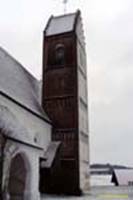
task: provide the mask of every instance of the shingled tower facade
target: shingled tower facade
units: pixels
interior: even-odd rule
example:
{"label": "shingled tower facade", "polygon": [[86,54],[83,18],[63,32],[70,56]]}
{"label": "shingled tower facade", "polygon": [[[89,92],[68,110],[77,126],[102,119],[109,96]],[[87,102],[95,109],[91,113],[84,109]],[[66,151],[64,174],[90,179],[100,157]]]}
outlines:
{"label": "shingled tower facade", "polygon": [[60,168],[58,176],[54,176],[54,181],[51,177],[51,183],[47,183],[52,185],[52,190],[56,192],[78,194],[89,188],[89,152],[88,111],[87,88],[86,58],[84,37],[80,10],[75,13],[54,17],[53,15],[49,20],[44,33],[43,60],[43,78],[42,101],[43,108],[47,113],[53,124],[52,137],[52,141],[61,141],[62,145],[60,159]]}

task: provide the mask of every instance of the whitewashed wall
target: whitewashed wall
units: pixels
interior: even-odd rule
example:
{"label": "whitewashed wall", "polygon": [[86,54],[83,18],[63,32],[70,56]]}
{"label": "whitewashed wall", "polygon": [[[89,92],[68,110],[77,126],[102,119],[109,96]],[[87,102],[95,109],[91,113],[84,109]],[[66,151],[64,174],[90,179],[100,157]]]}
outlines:
{"label": "whitewashed wall", "polygon": [[[14,132],[18,135],[14,135],[12,132],[9,136],[14,137],[16,136],[16,138],[23,142],[28,143],[37,147],[39,147],[43,148],[43,150],[36,148],[10,140],[7,141],[5,152],[4,174],[4,179],[3,183],[4,191],[7,186],[8,182],[10,168],[10,164],[13,157],[19,153],[23,155],[24,155],[24,159],[28,168],[28,180],[25,191],[25,199],[23,200],[40,200],[39,187],[39,160],[41,156],[43,156],[44,152],[47,148],[48,145],[51,140],[51,125],[47,123],[43,120],[39,118],[13,102],[8,99],[2,95],[0,95],[0,106],[4,108],[4,107],[9,109],[8,110],[16,117],[12,120],[16,119],[16,124]],[[22,128],[22,127],[24,127],[24,131],[18,131],[23,129]],[[18,127],[21,126],[21,128]]]}
{"label": "whitewashed wall", "polygon": [[78,72],[78,98],[79,112],[78,110],[79,116],[79,157],[80,177],[80,187],[83,192],[89,189],[89,183],[90,179],[89,168],[89,138],[88,119],[88,103],[87,84],[87,73],[86,58],[85,45],[83,29],[82,21],[80,17],[79,17],[76,30],[77,34],[77,56],[78,64],[77,68]]}
{"label": "whitewashed wall", "polygon": [[24,194],[25,198],[24,200],[40,200],[39,185],[39,156],[41,153],[42,152],[38,149],[30,147],[26,145],[22,144],[9,140],[7,140],[5,151],[4,167],[3,188],[6,194],[6,198],[8,199],[10,197],[8,189],[8,185],[10,173],[10,167],[11,161],[16,155],[21,154],[23,157],[27,172],[26,181],[26,185]]}
{"label": "whitewashed wall", "polygon": [[[51,125],[47,123],[43,120],[34,115],[18,105],[11,101],[5,97],[1,95],[0,96],[0,105],[8,107],[11,112],[12,113],[14,114],[21,125],[22,126],[27,130],[27,137],[25,137],[25,142],[30,142],[30,143],[41,147],[44,148],[45,151],[51,139]],[[21,133],[17,133],[20,134],[20,140],[21,138]],[[35,141],[36,139],[36,143]]]}

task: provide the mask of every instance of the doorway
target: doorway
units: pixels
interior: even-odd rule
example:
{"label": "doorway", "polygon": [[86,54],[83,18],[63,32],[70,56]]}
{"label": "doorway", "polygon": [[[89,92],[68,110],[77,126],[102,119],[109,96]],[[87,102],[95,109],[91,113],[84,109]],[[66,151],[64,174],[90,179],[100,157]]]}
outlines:
{"label": "doorway", "polygon": [[27,172],[25,164],[25,162],[22,155],[20,154],[18,154],[12,159],[10,169],[8,188],[8,191],[10,196],[10,200],[24,200],[24,195],[26,183]]}

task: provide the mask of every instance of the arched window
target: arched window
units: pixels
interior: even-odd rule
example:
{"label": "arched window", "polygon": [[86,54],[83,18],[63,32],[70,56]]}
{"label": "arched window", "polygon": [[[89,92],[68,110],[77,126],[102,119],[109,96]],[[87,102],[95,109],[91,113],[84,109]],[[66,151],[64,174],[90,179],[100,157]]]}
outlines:
{"label": "arched window", "polygon": [[55,48],[55,61],[56,63],[54,64],[59,65],[63,65],[65,61],[65,49],[63,44],[57,44]]}

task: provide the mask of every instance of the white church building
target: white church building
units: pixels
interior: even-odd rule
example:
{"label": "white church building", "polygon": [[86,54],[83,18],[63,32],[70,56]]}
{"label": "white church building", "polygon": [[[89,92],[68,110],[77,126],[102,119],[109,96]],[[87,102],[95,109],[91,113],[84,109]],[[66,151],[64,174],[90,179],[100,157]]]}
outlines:
{"label": "white church building", "polygon": [[8,196],[11,193],[15,194],[16,196],[22,194],[24,189],[24,199],[31,200],[29,199],[35,200],[39,199],[39,192],[38,188],[39,178],[39,158],[45,156],[43,155],[47,148],[51,140],[51,123],[45,112],[42,109],[40,105],[39,82],[30,74],[26,71],[24,67],[20,64],[4,50],[0,47],[0,132],[5,136],[1,141],[1,145],[5,146],[4,151],[3,175],[4,191]]}
{"label": "white church building", "polygon": [[[2,193],[4,200],[40,200],[40,177],[42,176],[40,168],[45,168],[50,169],[48,173],[52,173],[47,177],[56,177],[56,171],[61,171],[62,167],[69,169],[75,168],[74,172],[75,172],[76,181],[72,184],[75,184],[73,191],[80,190],[84,191],[84,186],[89,188],[89,160],[88,156],[89,152],[88,143],[87,115],[87,100],[86,102],[87,94],[83,91],[87,89],[86,75],[84,70],[87,66],[80,66],[75,65],[75,69],[78,71],[80,79],[80,86],[83,82],[83,88],[81,89],[81,97],[73,97],[70,94],[67,102],[67,106],[71,106],[70,110],[72,110],[71,101],[68,100],[80,98],[78,105],[81,106],[79,113],[82,111],[82,121],[79,128],[72,126],[70,128],[68,120],[67,122],[69,129],[64,124],[58,123],[58,128],[56,125],[57,120],[52,116],[48,109],[46,112],[42,107],[42,87],[39,81],[34,77],[17,61],[2,48],[0,48],[0,193]],[[82,49],[84,45],[80,39],[82,36],[80,23],[80,12],[78,12],[51,19],[49,21],[46,29],[51,30],[57,36],[61,36],[66,38],[65,34],[77,35],[76,37],[79,38],[79,48],[81,43]],[[58,45],[59,49],[59,53],[58,58],[60,62],[62,54],[63,55],[61,51],[65,44],[69,44],[60,40],[63,44]],[[59,134],[64,133],[63,137],[59,136],[53,137],[53,127],[56,127],[56,133],[60,130]],[[73,57],[77,60],[82,59],[81,65],[84,62],[85,56],[83,57],[81,51],[79,59]],[[58,177],[51,179],[50,187],[52,188],[52,180],[58,180]],[[60,87],[66,87],[64,81]],[[60,67],[60,72],[66,68]],[[66,25],[60,26],[64,21]],[[69,151],[66,154],[66,146]],[[61,103],[61,107],[66,104]],[[63,89],[59,88],[59,90],[66,91]],[[59,111],[63,112],[62,107]],[[63,149],[60,154],[60,148]],[[79,36],[76,31],[80,32]],[[56,73],[57,75],[57,68],[55,68]],[[56,29],[56,33],[52,29]],[[66,71],[65,77],[66,79],[67,69]],[[65,116],[69,118],[69,114]],[[77,128],[80,132],[76,132]],[[63,174],[65,177],[65,169]],[[56,182],[53,188],[55,189]],[[71,70],[68,77],[70,77]],[[84,97],[82,99],[82,92]],[[67,177],[69,170],[68,171],[66,175]],[[77,152],[74,155],[73,152]]]}

